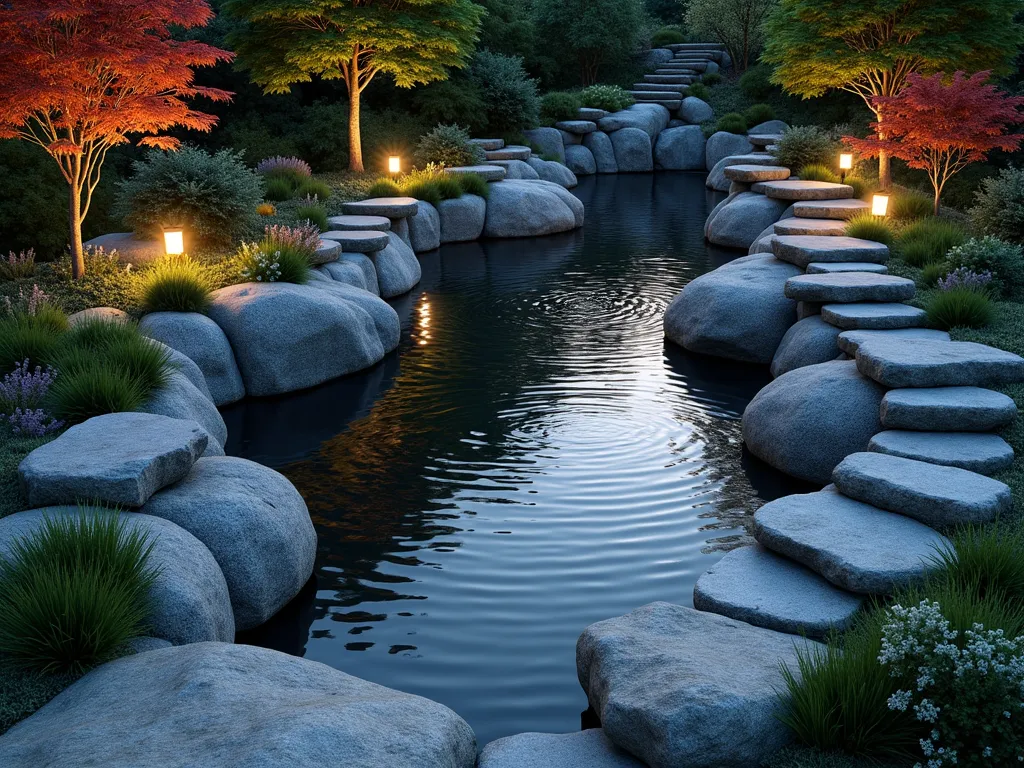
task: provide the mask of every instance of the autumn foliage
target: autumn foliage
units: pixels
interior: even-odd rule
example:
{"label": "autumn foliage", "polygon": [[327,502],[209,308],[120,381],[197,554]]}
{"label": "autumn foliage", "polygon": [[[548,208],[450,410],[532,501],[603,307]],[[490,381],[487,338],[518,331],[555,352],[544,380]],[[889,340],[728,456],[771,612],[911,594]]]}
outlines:
{"label": "autumn foliage", "polygon": [[910,167],[927,171],[934,190],[935,212],[938,213],[942,190],[950,178],[971,163],[984,160],[988,153],[996,149],[1014,151],[1024,139],[1024,135],[1009,132],[1011,126],[1024,122],[1024,97],[1011,97],[987,83],[990,72],[980,72],[969,77],[964,72],[957,72],[950,78],[940,73],[927,78],[917,74],[909,74],[907,87],[896,96],[874,98],[873,105],[885,115],[884,138],[878,137],[879,123],[871,124],[877,135],[866,139],[849,138],[843,139],[856,151],[871,157],[886,152],[907,162]]}
{"label": "autumn foliage", "polygon": [[79,278],[84,270],[81,229],[108,150],[137,134],[140,145],[174,150],[179,142],[165,133],[174,126],[209,131],[217,118],[192,109],[186,100],[196,96],[225,101],[232,94],[194,84],[194,68],[232,59],[231,53],[199,42],[172,40],[171,27],[188,28],[205,25],[213,16],[206,0],[10,0],[0,5],[0,138],[20,138],[41,145],[58,163],[70,189],[69,217],[74,276]]}

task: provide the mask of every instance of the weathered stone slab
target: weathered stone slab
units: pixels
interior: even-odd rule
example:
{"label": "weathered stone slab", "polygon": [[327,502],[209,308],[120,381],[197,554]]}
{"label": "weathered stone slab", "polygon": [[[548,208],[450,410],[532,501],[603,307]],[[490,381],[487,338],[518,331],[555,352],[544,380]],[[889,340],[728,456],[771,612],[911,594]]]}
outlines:
{"label": "weathered stone slab", "polygon": [[784,687],[779,665],[785,664],[797,675],[797,648],[812,649],[817,644],[713,614],[666,603],[652,603],[623,616],[590,625],[577,642],[577,669],[579,679],[610,740],[655,768],[713,768],[757,765],[793,737],[777,718],[779,703],[777,692]]}
{"label": "weathered stone slab", "polygon": [[505,179],[520,180],[536,180],[540,176],[528,161],[532,156],[526,160],[489,160],[486,164],[502,167],[505,171]]}
{"label": "weathered stone slab", "polygon": [[766,166],[746,164],[725,167],[723,171],[726,178],[732,181],[744,183],[752,183],[764,181],[788,179],[791,174],[789,169],[779,166]]}
{"label": "weathered stone slab", "polygon": [[157,490],[184,478],[206,449],[209,439],[207,432],[197,422],[146,413],[124,412],[94,417],[69,429],[52,441],[35,449],[20,464],[18,470],[30,507],[96,502],[140,508]]}
{"label": "weathered stone slab", "polygon": [[792,370],[835,360],[839,352],[837,341],[839,330],[821,320],[820,316],[815,315],[800,320],[788,330],[780,343],[771,363],[771,375],[776,378]]}
{"label": "weathered stone slab", "polygon": [[827,182],[794,180],[760,182],[754,185],[753,191],[763,194],[774,199],[797,201],[848,199],[854,196],[854,189],[847,185]]}
{"label": "weathered stone slab", "polygon": [[982,432],[1001,428],[1008,425],[1016,418],[1017,408],[1012,398],[999,392],[976,387],[897,388],[886,393],[881,406],[881,420],[884,428],[900,430],[921,430],[943,432]]}
{"label": "weathered stone slab", "polygon": [[597,131],[597,126],[595,122],[587,120],[570,120],[568,121],[560,121],[555,124],[555,128],[561,130],[579,135],[583,135]]}
{"label": "weathered stone slab", "polygon": [[[327,218],[328,224],[332,231],[373,231],[386,232],[390,230],[391,224],[389,218],[382,216],[352,215],[340,215]],[[447,169],[450,173],[455,169]]]}
{"label": "weathered stone slab", "polygon": [[327,240],[335,241],[340,244],[340,251],[347,252],[370,254],[387,247],[389,240],[387,230],[360,231],[350,230],[333,230],[323,233],[322,237]]}
{"label": "weathered stone slab", "polygon": [[593,108],[581,107],[578,112],[579,119],[596,122],[609,114],[605,110]]}
{"label": "weathered stone slab", "polygon": [[857,351],[858,368],[861,372],[888,387],[990,386],[1024,381],[1024,358],[1009,352],[973,342],[952,342],[903,339],[884,339],[880,338],[861,343]]}
{"label": "weathered stone slab", "polygon": [[562,734],[542,733],[522,733],[496,740],[486,745],[481,752],[476,768],[646,768],[645,764],[612,743],[600,727],[579,732]]}
{"label": "weathered stone slab", "polygon": [[916,291],[915,283],[911,280],[901,277],[886,275],[877,275],[860,272],[844,272],[831,274],[808,274],[796,276],[788,280],[785,287],[786,296],[795,300],[823,303],[848,303],[873,301],[882,302],[898,302],[912,299]]}
{"label": "weathered stone slab", "polygon": [[341,247],[337,242],[327,239],[321,238],[318,244],[309,260],[310,266],[315,266],[325,264],[337,260],[341,253]]}
{"label": "weathered stone slab", "polygon": [[758,543],[731,551],[697,580],[694,590],[694,607],[776,631],[821,638],[833,630],[844,630],[849,626],[862,604],[863,598],[839,589],[823,578],[800,564],[775,554]]}
{"label": "weathered stone slab", "polygon": [[792,216],[781,220],[774,225],[774,233],[778,235],[807,235],[830,236],[836,237],[845,235],[846,225],[843,221],[831,219],[817,219]]}
{"label": "weathered stone slab", "polygon": [[532,151],[529,147],[514,145],[506,145],[505,147],[495,150],[485,150],[485,158],[490,161],[501,160],[518,160],[525,161],[531,156]]}
{"label": "weathered stone slab", "polygon": [[776,257],[805,269],[811,263],[865,262],[876,263],[885,263],[889,257],[889,248],[883,244],[857,238],[842,236],[796,235],[778,236],[773,247]]}
{"label": "weathered stone slab", "polygon": [[933,527],[989,522],[1012,507],[1012,497],[1009,487],[1000,482],[970,471],[879,453],[866,452],[849,455],[834,471],[833,480],[837,488],[846,496],[913,518]]}
{"label": "weathered stone slab", "polygon": [[762,134],[748,133],[747,137],[751,144],[757,147],[763,148],[774,144],[781,138],[781,134]]}
{"label": "weathered stone slab", "polygon": [[844,220],[849,219],[856,215],[870,211],[871,207],[867,202],[855,199],[840,199],[838,200],[815,200],[799,201],[795,203],[793,212],[795,217]]}
{"label": "weathered stone slab", "polygon": [[927,322],[927,313],[922,309],[899,303],[854,303],[852,304],[829,304],[822,307],[821,313],[824,320],[843,330],[889,330],[911,328],[923,325]]}
{"label": "weathered stone slab", "polygon": [[505,141],[501,139],[480,138],[476,139],[471,139],[470,143],[480,146],[484,151],[491,151],[500,149],[505,146]]}
{"label": "weathered stone slab", "polygon": [[858,272],[883,275],[888,273],[888,269],[887,265],[864,262],[840,262],[836,263],[812,263],[807,266],[806,271],[808,275],[817,274],[834,274],[852,272]]}
{"label": "weathered stone slab", "polygon": [[855,356],[860,344],[870,339],[881,338],[901,338],[912,339],[941,340],[950,341],[948,332],[924,328],[899,328],[886,330],[847,330],[842,332],[839,337],[839,348],[851,357]]}
{"label": "weathered stone slab", "polygon": [[736,165],[762,165],[771,166],[776,165],[774,157],[770,155],[761,153],[747,153],[736,155],[731,155],[720,159],[709,172],[706,182],[706,188],[724,192],[728,191],[731,181],[724,176],[724,169]]}
{"label": "weathered stone slab", "polygon": [[360,201],[352,201],[343,203],[342,208],[345,214],[385,217],[389,219],[400,219],[415,216],[418,211],[417,200],[411,197],[387,197],[383,198],[373,198]]}
{"label": "weathered stone slab", "polygon": [[503,180],[506,176],[506,169],[502,166],[490,164],[485,165],[463,166],[450,167],[445,169],[445,173],[456,174],[473,174],[481,176],[484,180],[490,182]]}
{"label": "weathered stone slab", "polygon": [[875,435],[869,443],[868,450],[934,464],[955,467],[986,475],[992,475],[1011,467],[1014,460],[1014,449],[999,436],[991,433],[977,432],[930,432],[907,430],[888,430]]}
{"label": "weathered stone slab", "polygon": [[819,492],[785,497],[762,506],[754,515],[754,535],[759,543],[808,567],[843,589],[856,593],[887,595],[900,588],[918,582],[937,567],[931,560],[941,547],[950,545],[948,540],[931,528],[917,521],[844,496],[832,485]]}

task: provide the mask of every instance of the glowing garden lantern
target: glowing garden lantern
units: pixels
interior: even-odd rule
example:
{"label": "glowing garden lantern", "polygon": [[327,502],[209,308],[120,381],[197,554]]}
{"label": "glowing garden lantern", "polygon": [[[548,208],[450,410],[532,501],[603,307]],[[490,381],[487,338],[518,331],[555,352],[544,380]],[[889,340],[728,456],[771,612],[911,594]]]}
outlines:
{"label": "glowing garden lantern", "polygon": [[184,253],[184,233],[182,228],[177,227],[165,228],[163,232],[165,251],[166,255],[180,255]]}
{"label": "glowing garden lantern", "polygon": [[871,212],[873,216],[880,217],[886,217],[889,201],[889,195],[883,194],[874,194],[872,201],[872,207]]}
{"label": "glowing garden lantern", "polygon": [[841,153],[839,157],[839,166],[841,173],[841,181],[845,183],[845,179],[847,171],[852,170],[853,164],[853,155],[849,153]]}
{"label": "glowing garden lantern", "polygon": [[388,161],[388,172],[392,174],[397,174],[401,172],[401,158],[398,156],[389,156]]}

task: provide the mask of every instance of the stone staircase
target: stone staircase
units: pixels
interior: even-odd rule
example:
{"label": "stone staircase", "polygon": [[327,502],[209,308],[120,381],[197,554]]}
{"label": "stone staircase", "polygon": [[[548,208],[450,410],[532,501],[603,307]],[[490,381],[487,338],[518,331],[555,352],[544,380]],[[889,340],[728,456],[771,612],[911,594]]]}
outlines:
{"label": "stone staircase", "polygon": [[723,45],[709,44],[686,44],[666,46],[674,57],[659,64],[654,72],[644,75],[643,82],[634,84],[631,94],[637,102],[661,104],[672,112],[678,110],[691,84],[698,82],[703,74],[717,72],[729,61]]}

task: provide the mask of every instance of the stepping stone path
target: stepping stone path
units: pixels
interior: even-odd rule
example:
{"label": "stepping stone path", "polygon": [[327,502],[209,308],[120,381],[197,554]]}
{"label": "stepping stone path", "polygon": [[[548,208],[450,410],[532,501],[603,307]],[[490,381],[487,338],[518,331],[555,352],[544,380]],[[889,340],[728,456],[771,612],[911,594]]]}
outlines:
{"label": "stepping stone path", "polygon": [[951,341],[948,332],[923,328],[903,328],[901,329],[879,330],[848,330],[841,333],[838,339],[839,348],[851,358],[855,356],[860,344],[868,340],[881,338],[938,340]]}
{"label": "stepping stone path", "polygon": [[372,254],[388,246],[389,238],[387,232],[375,231],[341,231],[335,230],[323,234],[324,238],[338,243],[342,252],[353,253]]}
{"label": "stepping stone path", "polygon": [[917,521],[844,496],[832,485],[819,492],[785,497],[762,506],[754,515],[754,536],[759,543],[810,568],[841,588],[855,593],[885,595],[921,580],[935,565],[930,560],[940,547],[948,545],[948,541],[933,529]]}
{"label": "stepping stone path", "polygon": [[890,388],[915,387],[969,386],[984,386],[1014,383],[1024,381],[1024,358],[1008,352],[973,342],[950,342],[902,339],[873,339],[860,345],[857,351],[858,368],[862,373]]}
{"label": "stepping stone path", "polygon": [[929,430],[947,432],[981,432],[998,429],[1007,426],[1016,418],[1017,408],[1014,401],[1007,395],[990,390],[976,387],[941,387],[937,388],[895,389],[886,393],[881,405],[881,422],[887,429],[904,430]]}
{"label": "stepping stone path", "polygon": [[485,150],[485,157],[487,161],[496,160],[519,160],[526,161],[532,156],[532,150],[528,147],[513,145],[511,146],[506,146],[500,149],[492,150]]}
{"label": "stepping stone path", "polygon": [[483,150],[488,151],[501,150],[505,145],[504,140],[500,139],[493,139],[481,138],[479,139],[471,139],[470,143],[480,146]]}
{"label": "stepping stone path", "polygon": [[788,235],[777,237],[773,245],[773,252],[778,259],[806,268],[811,263],[861,262],[884,263],[889,259],[889,250],[887,246],[871,241],[843,236]]}
{"label": "stepping stone path", "polygon": [[599,120],[607,116],[609,112],[599,109],[583,107],[578,110],[579,119],[584,120],[591,121],[595,123]]}
{"label": "stepping stone path", "polygon": [[501,166],[487,164],[489,165],[459,166],[445,168],[446,173],[458,175],[459,174],[473,174],[481,176],[485,181],[492,182],[501,181],[505,179],[507,172],[505,168]]}
{"label": "stepping stone path", "polygon": [[790,180],[759,182],[752,187],[752,191],[763,194],[772,199],[798,201],[812,201],[846,199],[852,197],[854,190],[849,185],[814,181]]}
{"label": "stepping stone path", "polygon": [[365,215],[383,217],[390,219],[413,217],[418,213],[418,201],[411,197],[385,197],[383,198],[373,198],[360,201],[345,202],[342,206],[344,213],[352,215]]}
{"label": "stepping stone path", "polygon": [[794,204],[793,212],[795,217],[824,219],[847,220],[859,214],[870,211],[871,206],[866,202],[855,199],[840,199],[838,200],[809,200],[799,201]]}
{"label": "stepping stone path", "polygon": [[764,148],[775,144],[782,136],[778,134],[772,135],[748,135],[747,137],[751,144],[757,147]]}
{"label": "stepping stone path", "polygon": [[989,522],[1012,508],[1012,497],[1009,487],[1000,482],[967,470],[878,453],[864,452],[850,455],[833,471],[833,480],[837,489],[850,498],[904,515],[936,528],[960,524]]}
{"label": "stepping stone path", "polygon": [[852,304],[831,304],[821,307],[821,315],[826,322],[844,330],[885,330],[917,327],[923,325],[927,320],[927,314],[924,310],[904,304],[890,303],[856,303]]}
{"label": "stepping stone path", "polygon": [[633,85],[634,92],[659,92],[679,94],[680,97],[688,92],[688,85],[679,83],[675,84],[657,83],[637,83]]}
{"label": "stepping stone path", "polygon": [[886,430],[874,436],[867,447],[869,451],[891,455],[939,465],[956,467],[980,474],[991,475],[1011,467],[1014,459],[1014,452],[1011,446],[998,435],[984,432],[931,432],[907,430]]}
{"label": "stepping stone path", "polygon": [[631,94],[636,102],[641,103],[655,103],[663,106],[671,112],[677,111],[681,106],[681,99],[666,98],[666,94],[659,92],[632,92]]}
{"label": "stepping stone path", "polygon": [[890,301],[896,302],[912,299],[916,291],[914,282],[908,279],[889,275],[875,275],[859,272],[846,272],[835,274],[806,274],[790,278],[785,285],[784,292],[787,297],[799,301],[825,303],[841,302]]}
{"label": "stepping stone path", "polygon": [[321,239],[310,260],[310,264],[313,266],[329,263],[338,259],[342,252],[340,245],[336,242],[322,236]]}
{"label": "stepping stone path", "polygon": [[883,275],[888,273],[888,268],[886,265],[863,262],[841,262],[837,263],[812,263],[807,266],[806,271],[807,275],[820,274],[834,274],[855,272],[876,274]]}
{"label": "stepping stone path", "polygon": [[391,227],[390,219],[382,216],[350,215],[341,215],[328,218],[328,225],[332,231],[373,231],[388,232]]}
{"label": "stepping stone path", "polygon": [[[774,226],[774,234],[779,235],[804,235],[841,236],[845,235],[846,224],[842,221],[833,219],[820,219],[797,217],[790,217],[779,221]],[[728,174],[726,169],[727,179]]]}
{"label": "stepping stone path", "polygon": [[790,170],[780,166],[746,165],[727,166],[724,170],[725,177],[731,181],[743,183],[751,183],[772,180],[784,180],[790,177]]}
{"label": "stepping stone path", "polygon": [[596,122],[585,120],[572,120],[570,121],[562,121],[555,123],[555,128],[571,133],[579,135],[584,135],[595,132],[597,128]]}
{"label": "stepping stone path", "polygon": [[35,449],[19,465],[18,472],[30,507],[96,502],[135,508],[140,507],[157,491],[184,478],[207,448],[210,436],[199,424],[193,421],[146,413],[123,412],[94,417],[70,428],[54,440]]}
{"label": "stepping stone path", "polygon": [[712,612],[768,629],[818,638],[824,637],[832,630],[846,629],[861,606],[863,598],[840,589],[802,565],[772,552],[758,543],[731,551],[699,578],[694,589],[694,607],[700,610]]}

